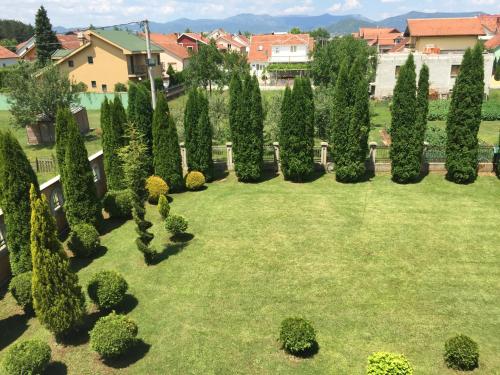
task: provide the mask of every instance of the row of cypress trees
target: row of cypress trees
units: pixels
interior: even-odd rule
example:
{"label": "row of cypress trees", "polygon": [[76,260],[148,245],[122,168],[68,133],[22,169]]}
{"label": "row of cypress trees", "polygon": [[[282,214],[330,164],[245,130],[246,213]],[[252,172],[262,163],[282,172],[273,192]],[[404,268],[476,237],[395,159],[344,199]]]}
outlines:
{"label": "row of cypress trees", "polygon": [[232,77],[229,89],[230,96],[229,111],[229,123],[233,145],[235,172],[239,180],[244,182],[257,181],[262,177],[263,169],[264,129],[262,100],[258,81],[256,77],[246,74],[242,80],[239,75],[235,73]]}

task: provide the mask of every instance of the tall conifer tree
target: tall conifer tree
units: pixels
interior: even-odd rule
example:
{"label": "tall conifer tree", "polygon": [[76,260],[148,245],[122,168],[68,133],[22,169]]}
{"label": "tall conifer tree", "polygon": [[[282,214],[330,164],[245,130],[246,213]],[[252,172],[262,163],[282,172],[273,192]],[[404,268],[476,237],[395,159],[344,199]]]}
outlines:
{"label": "tall conifer tree", "polygon": [[[71,112],[68,108],[59,108],[56,115],[55,129],[56,149],[56,156],[58,168],[60,173],[62,173],[64,166],[64,162],[66,150],[66,146],[68,129],[68,124],[71,120],[73,116]],[[101,112],[101,124],[103,120],[103,112]]]}
{"label": "tall conifer tree", "polygon": [[113,102],[109,103],[106,98],[101,107],[101,126],[103,133],[102,139],[104,162],[104,167],[106,174],[107,185],[109,190],[120,190],[125,188],[125,184],[124,179],[122,163],[117,152],[125,144],[124,133],[124,129],[127,120],[125,111],[120,98],[116,96]]}
{"label": "tall conifer tree", "polygon": [[415,148],[416,153],[415,157],[422,157],[423,153],[423,144],[425,140],[425,136],[427,125],[427,121],[429,102],[428,103],[429,91],[429,70],[427,65],[423,64],[420,70],[418,83],[417,96],[417,116],[416,120],[415,125],[417,129],[416,140],[416,146],[421,146]]}
{"label": "tall conifer tree", "polygon": [[60,48],[60,44],[52,27],[45,8],[42,5],[38,10],[36,14],[35,21],[35,42],[37,53],[37,60],[40,65],[45,65],[50,63],[52,53],[59,48]]}
{"label": "tall conifer tree", "polygon": [[12,273],[15,275],[31,270],[30,233],[30,225],[29,221],[31,216],[30,198],[30,187],[33,185],[38,192],[38,185],[37,178],[23,150],[16,138],[9,132],[0,132],[0,207],[3,209],[6,228],[6,239],[9,250],[9,257]]}
{"label": "tall conifer tree", "polygon": [[143,139],[147,147],[145,156],[146,162],[146,166],[148,173],[153,173],[152,140],[152,120],[153,112],[150,93],[145,86],[140,84],[138,85],[131,84],[130,87],[132,90],[132,95],[129,95],[128,121],[144,135]]}

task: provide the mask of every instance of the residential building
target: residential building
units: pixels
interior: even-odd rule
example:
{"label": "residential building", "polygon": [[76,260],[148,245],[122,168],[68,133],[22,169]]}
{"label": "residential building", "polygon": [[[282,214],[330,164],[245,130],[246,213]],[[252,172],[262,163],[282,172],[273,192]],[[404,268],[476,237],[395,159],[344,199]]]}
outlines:
{"label": "residential building", "polygon": [[481,37],[481,39],[488,40],[495,36],[495,35],[500,34],[500,14],[491,15],[487,14],[483,14],[485,15],[479,15],[478,18],[481,23],[483,27],[483,29],[486,35],[483,37]]}
{"label": "residential building", "polygon": [[[430,91],[440,97],[447,97],[452,90],[461,65],[463,53],[431,54],[419,52],[412,53],[415,60],[417,75],[421,67],[424,63],[429,67],[429,73]],[[400,68],[405,62],[410,52],[399,53],[391,53],[379,54],[376,75],[374,97],[380,99],[392,96]],[[489,53],[484,53],[484,72],[491,72],[493,65],[493,54]],[[490,87],[491,75],[485,74],[484,80],[485,86],[485,94],[489,93]]]}
{"label": "residential building", "polygon": [[19,58],[15,53],[2,46],[0,46],[0,68],[10,66],[15,64],[18,62]]}
{"label": "residential building", "polygon": [[453,53],[462,52],[475,45],[480,37],[486,35],[480,20],[476,17],[469,17],[467,18],[443,18],[421,19],[408,19],[407,24],[407,28],[404,35],[409,38],[409,44],[410,48],[418,52],[427,53]]}
{"label": "residential building", "polygon": [[403,39],[404,41],[403,33],[397,29],[393,28],[360,28],[358,33],[353,33],[353,36],[356,38],[364,39],[369,46],[377,47],[378,52],[383,53],[388,52],[396,45],[400,44]]}
{"label": "residential building", "polygon": [[55,63],[62,71],[67,73],[74,82],[82,82],[86,84],[89,92],[113,92],[115,84],[148,79],[148,74],[147,70],[148,64],[153,65],[153,78],[162,78],[162,69],[160,54],[163,49],[151,42],[152,59],[148,61],[146,50],[146,41],[138,35],[131,32],[119,30],[88,30],[85,35],[82,45],[65,56],[59,59]]}
{"label": "residential building", "polygon": [[155,33],[151,33],[150,36],[152,42],[161,48],[160,59],[164,73],[167,69],[170,64],[175,71],[181,71],[189,65],[190,53],[186,47],[177,42],[179,35],[175,33],[167,34]]}
{"label": "residential building", "polygon": [[224,34],[220,34],[217,38],[214,39],[216,43],[218,49],[223,52],[235,51],[242,54],[246,54],[248,52],[249,44],[244,42],[244,38],[240,38],[235,35],[228,33]]}
{"label": "residential building", "polygon": [[205,45],[209,44],[209,40],[200,33],[187,32],[189,33],[184,33],[179,36],[177,40],[178,44],[186,48],[189,52],[194,53],[198,51],[200,45]]}
{"label": "residential building", "polygon": [[[16,53],[20,59],[31,61],[36,60],[36,42],[34,36],[26,41],[21,43],[16,46]],[[61,45],[60,49],[65,50],[74,50],[80,46],[81,42],[78,38],[78,34],[73,32],[69,32],[65,34],[56,34],[57,39]]]}
{"label": "residential building", "polygon": [[[304,74],[307,69],[303,66],[311,60],[311,53],[314,47],[314,39],[307,34],[273,33],[275,34],[253,35],[250,40],[250,50],[248,58],[252,73],[262,80],[270,79],[279,83],[279,80],[290,79],[297,75]],[[272,72],[272,74],[262,74],[265,72]]]}

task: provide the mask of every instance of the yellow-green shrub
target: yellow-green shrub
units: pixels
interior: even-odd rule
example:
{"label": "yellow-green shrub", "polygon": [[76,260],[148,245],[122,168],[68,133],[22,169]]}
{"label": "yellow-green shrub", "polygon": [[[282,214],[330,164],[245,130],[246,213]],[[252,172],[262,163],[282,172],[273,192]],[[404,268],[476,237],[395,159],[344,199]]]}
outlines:
{"label": "yellow-green shrub", "polygon": [[160,177],[156,176],[150,176],[146,181],[146,189],[148,193],[148,201],[153,204],[157,204],[158,200],[161,195],[167,195],[169,190],[167,183]]}
{"label": "yellow-green shrub", "polygon": [[188,190],[197,190],[201,189],[204,185],[205,183],[205,179],[204,175],[200,172],[196,171],[192,171],[187,174],[186,179],[185,185]]}

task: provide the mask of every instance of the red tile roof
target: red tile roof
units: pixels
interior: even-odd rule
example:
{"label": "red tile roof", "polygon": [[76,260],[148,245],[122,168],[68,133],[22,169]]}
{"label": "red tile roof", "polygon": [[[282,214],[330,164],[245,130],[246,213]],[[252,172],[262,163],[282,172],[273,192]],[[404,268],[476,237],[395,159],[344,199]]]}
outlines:
{"label": "red tile roof", "polygon": [[497,15],[479,15],[478,17],[482,25],[488,29],[491,33],[500,33],[500,14],[495,14]]}
{"label": "red tile roof", "polygon": [[403,34],[400,31],[394,28],[360,28],[359,31],[359,37],[363,38],[364,39],[375,39],[378,37],[395,34],[399,36],[399,35]]}
{"label": "red tile roof", "polygon": [[314,44],[314,39],[308,34],[266,34],[262,35],[252,35],[250,42],[250,51],[248,57],[248,61],[268,61],[272,54],[272,46],[281,45],[308,45],[309,51],[312,51]]}
{"label": "red tile roof", "polygon": [[400,42],[394,45],[388,52],[399,52],[403,51],[406,46],[409,42],[409,38],[403,38]]}
{"label": "red tile roof", "polygon": [[155,33],[151,33],[150,36],[152,42],[162,48],[167,52],[171,53],[180,58],[185,59],[190,57],[189,53],[186,47],[182,46],[177,43],[178,35],[174,33],[168,34]]}
{"label": "red tile roof", "polygon": [[493,49],[500,46],[500,34],[498,34],[489,40],[485,42],[484,46],[489,49]]}
{"label": "red tile roof", "polygon": [[80,46],[80,42],[78,39],[76,34],[71,34],[67,35],[61,34],[57,34],[56,36],[61,45],[61,49],[63,49],[72,50],[77,48]]}
{"label": "red tile roof", "polygon": [[180,36],[185,35],[197,41],[207,44],[209,43],[209,40],[200,33],[194,33],[190,32],[188,33],[184,33]]}
{"label": "red tile roof", "polygon": [[224,34],[226,35],[222,35],[216,40],[217,42],[222,39],[223,40],[224,40],[233,46],[239,48],[245,47],[244,45],[239,42],[235,40],[231,34]]}
{"label": "red tile roof", "polygon": [[422,19],[408,19],[407,22],[408,26],[407,30],[410,36],[422,37],[423,36],[464,36],[475,35],[473,36],[486,35],[479,19],[475,17],[470,18],[444,18]]}
{"label": "red tile roof", "polygon": [[0,59],[11,59],[19,57],[15,54],[15,53],[0,45]]}
{"label": "red tile roof", "polygon": [[240,35],[236,35],[248,46],[250,45],[250,41],[249,40],[245,35],[241,34],[238,34]]}

